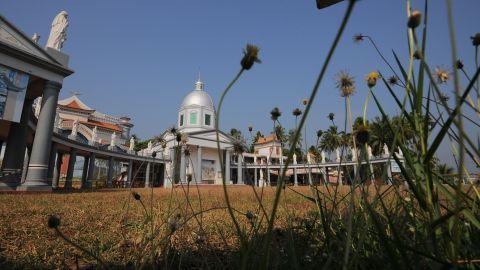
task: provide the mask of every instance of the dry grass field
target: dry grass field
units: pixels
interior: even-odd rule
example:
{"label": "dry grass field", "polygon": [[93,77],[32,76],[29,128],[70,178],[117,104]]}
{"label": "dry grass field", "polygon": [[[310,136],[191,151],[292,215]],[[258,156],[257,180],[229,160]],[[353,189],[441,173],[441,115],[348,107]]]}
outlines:
{"label": "dry grass field", "polygon": [[[36,268],[73,267],[87,265],[95,260],[76,248],[57,237],[55,231],[47,227],[47,221],[50,215],[58,215],[61,220],[60,230],[69,238],[114,265],[127,265],[140,261],[151,253],[150,242],[147,238],[152,227],[147,221],[153,206],[153,213],[156,256],[163,257],[165,252],[177,252],[184,261],[184,265],[204,265],[212,264],[218,266],[229,263],[225,261],[226,256],[232,256],[238,246],[237,239],[230,217],[227,212],[221,187],[202,187],[198,190],[190,186],[190,191],[180,188],[171,190],[163,189],[154,189],[152,199],[150,195],[151,190],[143,189],[134,190],[141,195],[141,201],[136,201],[129,191],[110,191],[71,193],[33,194],[0,194],[0,264],[1,268]],[[251,187],[231,187],[229,192],[241,226],[248,229],[252,219],[247,213],[259,216],[258,201],[255,197]],[[314,205],[295,193],[286,189],[287,198],[281,205],[276,225],[279,229],[287,226],[286,217],[290,215],[299,223]],[[264,189],[257,189],[258,195],[262,196],[266,209],[271,203],[274,189],[270,187]],[[298,192],[308,192],[308,188],[297,188]],[[189,191],[188,202],[185,195]]]}

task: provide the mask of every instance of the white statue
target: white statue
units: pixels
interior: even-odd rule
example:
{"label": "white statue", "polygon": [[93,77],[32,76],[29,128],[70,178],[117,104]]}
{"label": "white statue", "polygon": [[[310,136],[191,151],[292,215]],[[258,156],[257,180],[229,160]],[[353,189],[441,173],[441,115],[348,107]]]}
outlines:
{"label": "white statue", "polygon": [[147,145],[149,151],[153,150],[152,149],[152,145],[153,147],[152,142],[153,141],[149,141],[148,143],[148,147]]}
{"label": "white statue", "polygon": [[388,157],[390,155],[388,147],[384,142],[383,149],[385,158],[386,157]]}
{"label": "white statue", "polygon": [[264,176],[263,169],[260,169],[260,180],[264,180]]}
{"label": "white statue", "polygon": [[368,145],[367,148],[367,152],[368,158],[371,158],[373,156],[372,151],[372,149],[370,145]]}
{"label": "white statue", "polygon": [[297,156],[294,152],[293,157],[293,164],[297,164]]}
{"label": "white statue", "polygon": [[322,151],[321,154],[321,162],[324,163],[326,162],[326,156],[325,151]]}
{"label": "white statue", "polygon": [[338,148],[336,150],[336,161],[339,162],[340,162],[340,152]]}
{"label": "white statue", "polygon": [[63,123],[63,119],[61,119],[60,116],[57,124],[57,128],[59,129],[62,129]]}
{"label": "white statue", "polygon": [[350,150],[352,154],[352,161],[357,161],[357,152],[354,150],[356,149],[351,147]]}
{"label": "white statue", "polygon": [[98,133],[97,126],[95,126],[92,133],[92,138],[91,140],[93,145],[96,141],[98,136]]}
{"label": "white statue", "polygon": [[307,163],[310,164],[312,163],[311,153],[307,153]]}
{"label": "white statue", "polygon": [[34,33],[34,34],[31,39],[32,39],[32,40],[34,43],[38,44],[39,40],[41,36],[36,33]]}
{"label": "white statue", "polygon": [[61,11],[54,19],[51,26],[51,30],[46,46],[57,50],[60,51],[63,46],[64,41],[65,42],[67,34],[66,33],[66,28],[67,28],[69,24],[68,19],[68,13],[65,11]]}
{"label": "white statue", "polygon": [[110,146],[113,147],[115,146],[116,140],[116,132],[112,133],[111,137]]}
{"label": "white statue", "polygon": [[132,136],[130,140],[129,150],[132,151],[134,151],[135,144],[135,140],[133,136]]}
{"label": "white statue", "polygon": [[78,119],[75,119],[73,122],[71,135],[74,136],[76,136],[78,131]]}
{"label": "white statue", "polygon": [[399,157],[403,157],[403,153],[400,147],[398,147],[397,157],[398,156]]}

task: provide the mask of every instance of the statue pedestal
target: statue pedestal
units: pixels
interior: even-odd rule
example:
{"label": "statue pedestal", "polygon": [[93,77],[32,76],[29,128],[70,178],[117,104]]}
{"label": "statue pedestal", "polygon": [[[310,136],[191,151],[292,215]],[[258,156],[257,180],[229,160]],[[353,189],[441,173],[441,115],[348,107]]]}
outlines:
{"label": "statue pedestal", "polygon": [[63,66],[68,67],[69,57],[70,56],[66,54],[53,48],[47,47],[46,46],[45,50],[47,53]]}

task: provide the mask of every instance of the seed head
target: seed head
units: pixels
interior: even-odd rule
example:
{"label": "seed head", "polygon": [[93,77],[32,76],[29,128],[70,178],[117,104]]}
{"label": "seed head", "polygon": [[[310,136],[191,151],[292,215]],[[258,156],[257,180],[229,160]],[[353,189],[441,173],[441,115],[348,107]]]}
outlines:
{"label": "seed head", "polygon": [[308,103],[308,99],[304,98],[302,101],[302,103],[305,107]]}
{"label": "seed head", "polygon": [[380,77],[378,73],[374,71],[372,72],[370,72],[366,77],[366,79],[368,87],[372,88],[373,87],[376,85],[377,81]]}
{"label": "seed head", "polygon": [[391,86],[397,85],[398,81],[398,79],[395,75],[391,75],[393,76],[389,77],[388,81]]}
{"label": "seed head", "polygon": [[439,97],[443,102],[448,102],[448,101],[450,97],[444,93],[440,92]]}
{"label": "seed head", "polygon": [[316,134],[317,135],[317,139],[318,138],[322,137],[323,133],[323,131],[322,130],[318,130]]}
{"label": "seed head", "polygon": [[253,212],[249,210],[248,210],[245,215],[247,219],[251,221],[252,220],[253,220],[255,216]]}
{"label": "seed head", "polygon": [[178,144],[179,143],[180,143],[182,139],[182,134],[181,133],[177,133],[175,134],[175,138]]}
{"label": "seed head", "polygon": [[414,59],[419,60],[421,59],[421,52],[417,50],[416,50],[413,55]]}
{"label": "seed head", "polygon": [[363,36],[360,32],[359,34],[355,34],[353,38],[353,39],[355,43],[359,43],[363,41],[365,36]]}
{"label": "seed head", "polygon": [[368,142],[369,140],[369,135],[370,137],[369,131],[367,126],[363,125],[362,125],[358,127],[356,131],[356,139],[360,144],[364,144]]}
{"label": "seed head", "polygon": [[51,215],[50,217],[49,215],[48,222],[48,227],[54,229],[52,228],[57,228],[60,224],[60,217],[59,217],[56,215]]}
{"label": "seed head", "polygon": [[421,12],[417,10],[414,10],[411,14],[408,19],[407,26],[410,28],[414,29],[418,27],[420,25],[422,16]]}
{"label": "seed head", "polygon": [[171,127],[169,130],[170,133],[172,134],[176,134],[177,130],[175,127]]}
{"label": "seed head", "polygon": [[343,97],[347,97],[353,95],[355,92],[355,83],[354,79],[348,72],[344,71],[340,71],[336,76],[337,77],[336,86],[340,91],[341,96]]}
{"label": "seed head", "polygon": [[141,200],[141,195],[138,193],[134,191],[131,192],[131,193],[135,200],[139,200],[137,201]]}
{"label": "seed head", "polygon": [[459,70],[463,69],[464,65],[463,62],[459,59],[458,59],[455,64],[457,69],[461,69]]}
{"label": "seed head", "polygon": [[477,47],[480,46],[480,33],[476,33],[475,35],[471,37],[473,46]]}
{"label": "seed head", "polygon": [[259,48],[256,46],[249,44],[248,43],[246,47],[243,51],[244,55],[241,61],[241,65],[243,69],[248,70],[252,67],[254,63],[261,63],[261,61],[258,57]]}

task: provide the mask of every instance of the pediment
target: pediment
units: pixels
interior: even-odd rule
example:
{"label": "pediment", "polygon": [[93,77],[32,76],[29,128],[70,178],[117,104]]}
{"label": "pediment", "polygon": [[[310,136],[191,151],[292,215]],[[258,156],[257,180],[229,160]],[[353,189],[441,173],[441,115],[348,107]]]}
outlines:
{"label": "pediment", "polygon": [[0,15],[0,42],[1,42],[14,48],[52,63],[56,65],[60,64],[51,57],[51,56],[35,43],[24,33],[17,28]]}

